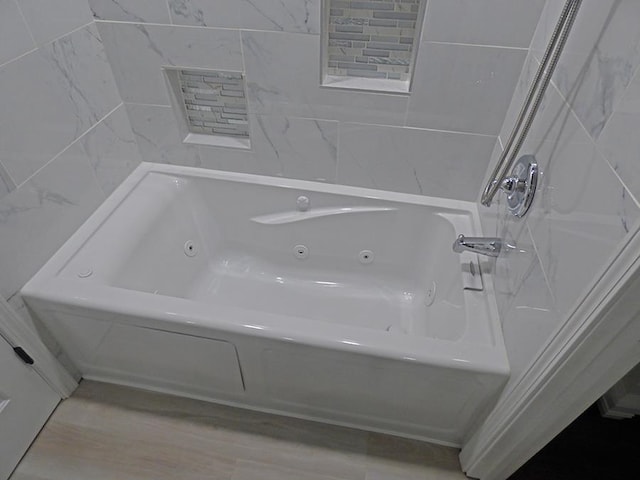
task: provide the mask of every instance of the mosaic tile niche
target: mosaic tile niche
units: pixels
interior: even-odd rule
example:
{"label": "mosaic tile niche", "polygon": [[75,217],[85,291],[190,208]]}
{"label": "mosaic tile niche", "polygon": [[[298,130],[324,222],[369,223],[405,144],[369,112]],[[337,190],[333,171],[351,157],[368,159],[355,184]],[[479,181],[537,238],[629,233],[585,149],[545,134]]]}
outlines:
{"label": "mosaic tile niche", "polygon": [[323,84],[343,83],[347,79],[362,79],[362,82],[349,81],[344,86],[369,85],[376,86],[384,90],[385,83],[392,90],[408,91],[411,78],[416,49],[418,45],[424,9],[424,0],[325,0],[324,12],[326,17],[324,23],[325,44]]}
{"label": "mosaic tile niche", "polygon": [[183,142],[220,146],[246,148],[250,147],[247,105],[244,74],[239,72],[187,69],[167,69],[165,71],[173,92],[172,104],[177,114],[180,129],[185,138]]}

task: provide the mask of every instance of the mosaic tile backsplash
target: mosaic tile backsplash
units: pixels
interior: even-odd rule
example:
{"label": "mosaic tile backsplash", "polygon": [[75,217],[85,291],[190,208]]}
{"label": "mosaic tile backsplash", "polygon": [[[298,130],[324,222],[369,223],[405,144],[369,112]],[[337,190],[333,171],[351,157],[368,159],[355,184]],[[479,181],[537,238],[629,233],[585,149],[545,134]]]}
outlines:
{"label": "mosaic tile backsplash", "polygon": [[324,72],[331,76],[345,76],[409,81],[411,73],[414,43],[417,44],[416,33],[419,29],[417,23],[421,0],[329,0],[328,51],[328,67]]}
{"label": "mosaic tile backsplash", "polygon": [[243,73],[218,71],[179,70],[179,79],[186,112],[188,129],[192,133],[229,136],[243,138],[249,138],[247,111],[247,102],[245,96]]}

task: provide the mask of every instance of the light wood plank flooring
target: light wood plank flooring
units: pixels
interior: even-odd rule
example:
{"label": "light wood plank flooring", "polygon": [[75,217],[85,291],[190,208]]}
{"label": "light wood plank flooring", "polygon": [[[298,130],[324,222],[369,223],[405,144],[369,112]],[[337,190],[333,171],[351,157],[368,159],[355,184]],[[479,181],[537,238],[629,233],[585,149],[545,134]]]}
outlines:
{"label": "light wood plank flooring", "polygon": [[61,403],[12,476],[10,480],[193,480],[197,479],[232,480],[463,480],[456,449],[367,432],[250,411],[85,380],[71,398]]}

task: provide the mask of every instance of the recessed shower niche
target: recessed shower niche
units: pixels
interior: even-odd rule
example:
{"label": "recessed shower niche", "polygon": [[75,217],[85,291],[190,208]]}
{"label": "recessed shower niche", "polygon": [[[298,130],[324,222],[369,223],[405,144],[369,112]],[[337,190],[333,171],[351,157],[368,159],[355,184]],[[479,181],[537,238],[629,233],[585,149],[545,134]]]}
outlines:
{"label": "recessed shower niche", "polygon": [[178,126],[184,143],[188,143],[247,149],[251,148],[244,74],[240,72],[165,67],[164,72],[169,85],[172,106],[176,115]]}
{"label": "recessed shower niche", "polygon": [[425,10],[426,0],[323,0],[322,11],[322,86],[399,93],[409,93]]}

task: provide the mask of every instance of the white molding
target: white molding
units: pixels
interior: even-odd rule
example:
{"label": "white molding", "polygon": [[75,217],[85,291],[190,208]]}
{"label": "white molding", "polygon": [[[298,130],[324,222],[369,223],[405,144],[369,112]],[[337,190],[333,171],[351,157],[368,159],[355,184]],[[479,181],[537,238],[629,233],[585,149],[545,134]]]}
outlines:
{"label": "white molding", "polygon": [[67,398],[77,388],[78,384],[69,373],[58,361],[41,341],[35,332],[31,330],[12,308],[5,299],[0,296],[0,335],[8,341],[12,347],[21,346],[34,360],[33,367],[48,384],[63,398]]}
{"label": "white molding", "polygon": [[503,480],[514,472],[640,361],[640,310],[637,298],[640,291],[640,228],[636,229],[619,248],[618,253],[599,278],[593,282],[591,288],[558,332],[528,369],[519,382],[498,404],[487,419],[464,445],[460,458],[463,470],[471,477],[487,480]]}

